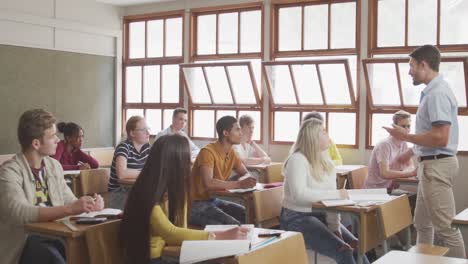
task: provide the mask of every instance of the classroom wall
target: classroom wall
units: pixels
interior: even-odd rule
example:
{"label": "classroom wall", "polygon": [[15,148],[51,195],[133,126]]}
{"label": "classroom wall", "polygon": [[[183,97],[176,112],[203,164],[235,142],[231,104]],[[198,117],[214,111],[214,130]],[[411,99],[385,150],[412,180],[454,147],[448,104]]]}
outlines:
{"label": "classroom wall", "polygon": [[34,107],[44,107],[53,112],[61,120],[69,121],[74,120],[82,124],[87,132],[97,129],[96,133],[87,133],[88,139],[85,143],[85,147],[113,146],[116,141],[117,128],[120,121],[116,114],[121,112],[121,91],[122,11],[120,7],[99,3],[93,0],[14,0],[0,0],[0,61],[2,70],[0,74],[0,110],[7,119],[2,124],[0,140],[0,153],[11,153],[17,151],[15,128],[20,114],[25,110]]}

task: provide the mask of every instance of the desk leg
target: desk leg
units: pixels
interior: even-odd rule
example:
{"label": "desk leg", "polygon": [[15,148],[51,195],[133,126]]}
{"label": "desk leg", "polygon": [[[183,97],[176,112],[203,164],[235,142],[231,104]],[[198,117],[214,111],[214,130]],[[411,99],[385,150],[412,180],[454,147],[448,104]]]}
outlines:
{"label": "desk leg", "polygon": [[66,241],[66,250],[67,264],[86,264],[90,262],[89,259],[89,255],[87,246],[86,241],[84,236],[80,236],[82,237],[72,238],[67,238]]}
{"label": "desk leg", "polygon": [[250,195],[246,195],[243,199],[244,200],[245,212],[245,223],[248,224],[255,224],[254,218],[253,206],[253,194],[248,194]]}
{"label": "desk leg", "polygon": [[361,212],[357,218],[358,219],[357,228],[357,232],[359,235],[359,246],[357,256],[357,264],[363,264],[364,246],[364,239],[366,236],[366,230],[365,226],[367,221],[366,222],[366,217],[363,217],[363,215]]}

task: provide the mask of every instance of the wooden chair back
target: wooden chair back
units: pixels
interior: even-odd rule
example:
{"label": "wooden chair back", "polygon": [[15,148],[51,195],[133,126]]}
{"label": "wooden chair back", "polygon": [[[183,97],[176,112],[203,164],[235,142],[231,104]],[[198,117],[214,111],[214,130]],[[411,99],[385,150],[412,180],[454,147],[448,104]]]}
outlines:
{"label": "wooden chair back", "polygon": [[283,186],[253,192],[254,207],[255,217],[255,224],[260,227],[267,228],[279,225],[279,220],[282,204],[281,205],[283,193]]}
{"label": "wooden chair back", "polygon": [[106,205],[108,193],[108,184],[110,176],[110,170],[107,168],[100,168],[102,169],[81,170],[78,180],[80,184],[80,189],[76,195],[78,196],[99,194],[104,198]]}
{"label": "wooden chair back", "polygon": [[379,205],[379,213],[381,226],[383,235],[385,240],[389,238],[402,230],[411,226],[412,224],[412,219],[411,210],[408,197],[407,195],[403,195],[383,204]]}
{"label": "wooden chair back", "polygon": [[275,163],[267,166],[266,171],[266,183],[279,182],[283,182],[284,180],[284,176],[283,178],[282,171],[283,163]]}
{"label": "wooden chair back", "polygon": [[114,221],[105,223],[97,225],[86,230],[86,242],[88,249],[90,264],[124,264],[123,251],[120,244],[120,236],[119,238],[121,220],[116,220]]}
{"label": "wooden chair back", "polygon": [[109,168],[111,167],[114,153],[114,148],[97,148],[93,149],[90,149],[88,153],[98,161],[100,167]]}
{"label": "wooden chair back", "polygon": [[350,189],[363,189],[364,187],[364,185],[368,175],[368,169],[367,167],[363,167],[352,171],[351,172],[349,176],[349,183]]}

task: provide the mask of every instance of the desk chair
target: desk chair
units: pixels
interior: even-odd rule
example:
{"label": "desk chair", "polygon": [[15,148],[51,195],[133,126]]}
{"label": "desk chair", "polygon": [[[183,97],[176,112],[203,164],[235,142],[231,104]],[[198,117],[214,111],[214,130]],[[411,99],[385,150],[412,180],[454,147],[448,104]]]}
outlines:
{"label": "desk chair", "polygon": [[363,167],[356,170],[351,171],[350,175],[349,176],[349,183],[350,189],[363,189],[364,187],[365,182],[368,176],[368,169],[367,167]]}
{"label": "desk chair", "polygon": [[123,251],[120,244],[119,231],[120,233],[120,225],[121,221],[119,220],[106,223],[100,224],[88,229],[85,234],[86,238],[86,242],[88,249],[89,254],[90,264],[124,264]]}
{"label": "desk chair", "polygon": [[110,176],[110,169],[92,169],[90,170],[83,170],[80,172],[79,181],[81,189],[79,194],[75,194],[79,197],[85,195],[94,195],[95,193],[100,194],[103,198],[106,205],[108,197],[108,183]]}
{"label": "desk chair", "polygon": [[95,158],[98,162],[100,167],[104,167],[109,168],[111,167],[114,153],[114,149],[112,148],[104,148],[100,149],[93,149],[89,150],[89,155],[90,155]]}
{"label": "desk chair", "polygon": [[254,207],[255,217],[255,225],[259,227],[266,228],[270,228],[275,226],[279,226],[279,219],[281,211],[282,204],[281,204],[283,193],[283,186],[253,192]]}
{"label": "desk chair", "polygon": [[[407,195],[403,195],[383,204],[379,205],[379,214],[383,239],[387,240],[392,236],[404,229],[408,229],[407,237],[409,246],[411,240],[410,229],[413,222],[409,200]],[[448,252],[448,248],[425,244],[417,244],[409,249],[409,252],[426,254],[443,256]],[[384,253],[388,252],[388,247],[386,241],[384,241],[383,245]]]}
{"label": "desk chair", "polygon": [[284,176],[283,178],[282,171],[283,163],[274,163],[276,164],[271,164],[267,166],[266,171],[266,183],[279,182],[283,182],[284,180]]}

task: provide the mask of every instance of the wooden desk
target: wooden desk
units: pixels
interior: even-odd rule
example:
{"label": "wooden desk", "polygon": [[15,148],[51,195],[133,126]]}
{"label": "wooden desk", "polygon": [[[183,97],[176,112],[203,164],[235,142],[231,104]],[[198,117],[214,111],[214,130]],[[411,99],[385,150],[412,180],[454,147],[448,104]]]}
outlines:
{"label": "wooden desk", "polygon": [[465,209],[454,217],[452,223],[452,225],[458,227],[462,229],[468,229],[468,208]]}
{"label": "wooden desk", "polygon": [[363,165],[340,165],[335,167],[336,171],[337,179],[337,187],[338,189],[342,189],[346,187],[345,184],[350,182],[349,178],[352,172],[367,166]]}
{"label": "wooden desk", "polygon": [[391,251],[386,254],[373,263],[376,264],[396,264],[394,263],[403,264],[468,264],[468,260],[459,258],[452,258],[440,256],[427,255],[423,254],[411,253],[403,251]]}
{"label": "wooden desk", "polygon": [[[32,223],[26,225],[25,228],[27,232],[41,235],[56,238],[64,242],[66,253],[67,264],[82,264],[89,263],[89,254],[86,242],[85,232],[87,229],[97,225],[81,225],[77,224],[73,221],[71,221],[78,229],[78,231],[73,231],[71,230],[61,222],[54,221],[50,222]],[[119,220],[111,220],[103,224],[108,223],[112,221],[121,221]]]}
{"label": "wooden desk", "polygon": [[269,164],[265,164],[249,165],[245,167],[249,170],[254,170],[258,172],[259,173],[259,177],[258,182],[263,183],[267,183],[267,170],[268,166],[272,165],[283,164],[280,162],[270,162]]}
{"label": "wooden desk", "polygon": [[417,193],[417,189],[419,182],[419,180],[415,177],[411,177],[413,178],[398,178],[393,180],[394,182],[399,184],[400,185],[399,189],[415,193]]}
{"label": "wooden desk", "polygon": [[359,235],[359,240],[358,259],[357,263],[362,264],[362,258],[366,252],[376,247],[384,240],[381,234],[379,226],[378,213],[378,205],[374,205],[366,207],[352,206],[348,206],[326,207],[320,203],[314,203],[312,206],[313,210],[318,211],[332,212],[341,213],[349,213],[354,216],[357,220],[357,232]]}

